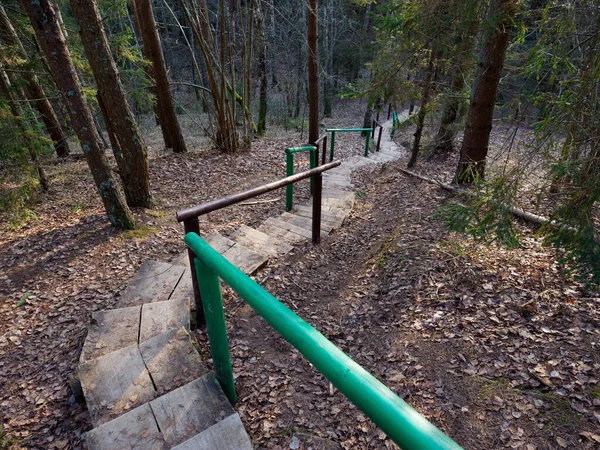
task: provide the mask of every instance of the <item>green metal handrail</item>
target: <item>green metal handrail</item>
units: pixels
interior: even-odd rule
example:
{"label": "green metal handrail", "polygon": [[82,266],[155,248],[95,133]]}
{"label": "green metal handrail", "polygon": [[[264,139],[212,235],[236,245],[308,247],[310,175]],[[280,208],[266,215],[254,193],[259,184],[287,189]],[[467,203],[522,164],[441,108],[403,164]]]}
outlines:
{"label": "green metal handrail", "polygon": [[229,351],[219,278],[223,280],[288,342],[304,355],[309,362],[362,411],[397,444],[405,450],[461,450],[460,446],[447,436],[311,326],[253,280],[224,258],[196,233],[187,233],[184,240],[191,250],[196,254],[195,267],[205,310],[208,336],[217,379],[232,404],[237,401]]}
{"label": "green metal handrail", "polygon": [[[294,153],[309,152],[310,165],[310,169],[317,167],[317,147],[313,146],[303,146],[301,147],[285,148],[286,158],[286,177],[294,175]],[[293,206],[293,193],[294,185],[290,184],[286,186],[286,211],[291,211]],[[313,179],[311,176],[310,181],[310,192],[313,193]]]}
{"label": "green metal handrail", "polygon": [[392,117],[392,128],[390,137],[393,139],[396,129],[398,120],[397,117],[397,113],[394,109]]}
{"label": "green metal handrail", "polygon": [[369,148],[370,134],[373,130],[373,128],[340,128],[336,129],[326,129],[325,131],[331,133],[330,152],[330,161],[332,161],[334,156],[335,134],[339,132],[367,132],[366,135],[365,143],[364,156],[367,157],[368,156]]}

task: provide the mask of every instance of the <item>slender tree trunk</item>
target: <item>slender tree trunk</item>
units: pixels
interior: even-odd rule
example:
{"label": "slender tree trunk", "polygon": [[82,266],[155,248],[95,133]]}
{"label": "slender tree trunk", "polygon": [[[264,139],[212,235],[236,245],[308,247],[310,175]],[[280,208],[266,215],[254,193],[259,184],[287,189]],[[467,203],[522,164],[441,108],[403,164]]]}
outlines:
{"label": "slender tree trunk", "polygon": [[132,215],[118,186],[114,179],[87,103],[83,94],[80,82],[59,23],[57,11],[50,0],[39,0],[33,1],[21,0],[22,7],[29,18],[50,68],[55,81],[65,100],[70,116],[72,125],[78,137],[109,219],[113,225],[121,228],[132,229],[135,225]]}
{"label": "slender tree trunk", "polygon": [[326,76],[324,86],[324,112],[323,110],[324,117],[331,117],[332,113],[333,87],[333,79],[334,75],[333,71],[334,43],[333,37],[334,33],[334,0],[328,0],[326,12],[326,24],[325,28],[326,32],[325,41],[325,46],[327,54],[326,63]]}
{"label": "slender tree trunk", "polygon": [[49,188],[49,182],[44,170],[39,162],[38,156],[33,145],[29,134],[30,130],[29,130],[22,112],[11,91],[10,90],[10,82],[6,73],[2,70],[2,66],[0,64],[0,91],[5,96],[8,101],[11,111],[23,133],[23,137],[27,144],[28,152],[38,175],[41,187],[46,192]]}
{"label": "slender tree trunk", "polygon": [[264,26],[264,17],[260,0],[256,0],[255,7],[256,9],[255,16],[257,31],[258,63],[258,69],[260,81],[259,107],[257,129],[257,133],[260,135],[265,135],[266,131],[267,103],[267,78],[266,55],[266,44]]}
{"label": "slender tree trunk", "polygon": [[417,126],[414,135],[414,139],[411,157],[406,167],[411,168],[416,164],[420,148],[420,143],[424,126],[424,121],[427,113],[427,109],[430,97],[431,86],[435,71],[435,61],[437,49],[435,47],[430,50],[430,55],[429,57],[426,78],[424,82],[423,90],[421,99],[421,103],[417,118]]}
{"label": "slender tree trunk", "polygon": [[160,41],[153,14],[151,0],[135,0],[138,16],[137,20],[139,24],[143,44],[144,55],[152,64],[155,77],[156,87],[155,91],[157,96],[159,120],[165,142],[165,146],[172,148],[174,152],[178,153],[187,151],[186,146],[175,110],[173,99]]}
{"label": "slender tree trunk", "polygon": [[318,64],[317,26],[318,16],[318,0],[308,0],[307,22],[308,28],[308,75],[309,97],[309,143],[313,144],[319,138],[319,101]]}
{"label": "slender tree trunk", "polygon": [[[24,78],[26,82],[25,92],[29,101],[34,103],[39,113],[48,134],[54,143],[54,147],[58,156],[62,157],[68,155],[70,151],[66,134],[62,128],[53,108],[46,96],[36,76],[31,73],[25,73]],[[28,56],[4,8],[0,4],[0,26],[1,36],[0,38],[5,44],[16,48],[23,59],[28,60]]]}
{"label": "slender tree trunk", "polygon": [[84,48],[98,87],[98,94],[103,105],[102,109],[107,127],[118,141],[118,148],[113,148],[128,206],[152,208],[152,199],[150,191],[149,173],[147,149],[125,96],[125,92],[121,82],[117,68],[112,56],[101,19],[97,11],[96,0],[81,1],[77,0],[71,0],[71,9],[79,25],[80,33]]}
{"label": "slender tree trunk", "polygon": [[485,174],[485,164],[488,151],[489,137],[492,127],[493,114],[497,91],[507,47],[514,27],[513,20],[517,8],[518,0],[492,0],[488,16],[488,28],[485,33],[472,93],[466,128],[455,178],[455,182],[460,184],[471,183],[478,179],[483,179]]}
{"label": "slender tree trunk", "polygon": [[447,153],[453,150],[453,144],[458,132],[456,125],[461,119],[464,113],[461,115],[461,93],[465,87],[465,80],[471,61],[471,53],[475,40],[474,38],[478,27],[478,20],[474,17],[469,24],[468,30],[462,35],[456,65],[453,70],[452,76],[450,97],[444,107],[440,125],[435,141],[435,150],[443,153]]}

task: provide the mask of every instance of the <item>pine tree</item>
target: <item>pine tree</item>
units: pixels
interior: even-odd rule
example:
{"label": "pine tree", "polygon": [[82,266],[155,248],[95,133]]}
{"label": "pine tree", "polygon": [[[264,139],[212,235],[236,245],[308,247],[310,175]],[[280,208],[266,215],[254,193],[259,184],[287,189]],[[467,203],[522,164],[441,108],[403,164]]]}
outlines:
{"label": "pine tree", "polygon": [[[29,101],[34,103],[45,126],[46,131],[54,143],[54,147],[58,156],[67,156],[70,152],[67,136],[60,124],[53,108],[37,78],[33,73],[26,71],[23,76],[26,82],[25,92]],[[4,8],[0,4],[0,28],[1,36],[0,40],[7,46],[13,47],[20,57],[25,60],[29,60],[27,53],[20,40],[17,33],[10,20]]]}
{"label": "pine tree", "polygon": [[471,183],[478,179],[483,179],[485,174],[485,164],[488,151],[489,137],[492,127],[492,122],[495,102],[506,50],[514,29],[513,20],[517,10],[518,0],[492,0],[489,11],[479,61],[472,92],[466,128],[463,140],[455,181],[460,184]]}
{"label": "pine tree", "polygon": [[147,149],[126,99],[125,94],[116,65],[112,57],[95,0],[82,1],[71,0],[71,9],[79,25],[80,33],[84,48],[98,87],[98,94],[109,133],[128,205],[132,207],[152,207],[152,199],[150,191],[149,173]]}
{"label": "pine tree", "polygon": [[155,77],[157,104],[157,110],[166,148],[172,148],[175,153],[187,152],[187,149],[176,113],[163,53],[153,13],[151,0],[130,0],[136,6],[131,9],[137,13],[138,31],[142,37],[143,54],[152,64],[152,71]]}
{"label": "pine tree", "polygon": [[57,11],[51,0],[37,0],[33,2],[26,0],[21,0],[22,7],[28,17],[35,32],[43,52],[47,60],[54,79],[65,100],[71,120],[72,125],[79,139],[80,143],[111,224],[119,228],[132,229],[135,225],[134,220],[122,194],[113,176],[99,136],[96,130],[90,110],[82,90],[77,73],[60,26]]}

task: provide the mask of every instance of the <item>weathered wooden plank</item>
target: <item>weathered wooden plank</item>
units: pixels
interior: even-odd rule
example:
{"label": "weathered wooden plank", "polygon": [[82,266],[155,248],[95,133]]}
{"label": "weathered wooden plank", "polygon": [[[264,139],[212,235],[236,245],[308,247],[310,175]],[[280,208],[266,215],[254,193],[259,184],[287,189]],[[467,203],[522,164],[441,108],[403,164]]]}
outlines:
{"label": "weathered wooden plank", "polygon": [[182,443],[234,413],[233,409],[221,389],[212,372],[202,377],[154,400],[150,403],[159,427],[168,445],[174,446]]}
{"label": "weathered wooden plank", "polygon": [[236,244],[223,253],[223,255],[226,259],[245,273],[250,275],[255,273],[259,269],[263,267],[268,261],[268,257],[263,254],[256,253],[250,250],[239,243],[234,243]]}
{"label": "weathered wooden plank", "polygon": [[[312,230],[312,219],[303,216],[285,212],[279,216],[279,219],[285,222],[310,230]],[[321,231],[327,234],[332,231],[333,227],[330,221],[322,217],[321,220]]]}
{"label": "weathered wooden plank", "polygon": [[[338,208],[322,208],[322,217],[329,221],[334,223],[338,223],[344,220],[347,214],[348,213]],[[292,213],[303,216],[308,217],[312,217],[312,204],[306,205],[297,205],[292,209]]]}
{"label": "weathered wooden plank", "polygon": [[167,300],[170,296],[184,271],[184,268],[166,263],[150,260],[146,260],[138,272],[132,284],[127,287],[121,294],[118,304],[122,307],[132,306],[147,303]]}
{"label": "weathered wooden plank", "polygon": [[286,254],[294,248],[292,246],[281,240],[245,225],[243,225],[231,236],[235,241],[255,252],[260,252],[272,257]]}
{"label": "weathered wooden plank", "polygon": [[165,443],[158,427],[149,403],[143,405],[132,410],[116,419],[102,425],[86,433],[86,443],[88,450],[110,450],[121,449],[144,450],[166,450],[169,448]]}
{"label": "weathered wooden plank", "polygon": [[158,395],[162,395],[194,380],[207,373],[207,370],[202,363],[202,359],[194,347],[188,333],[184,327],[173,329],[147,340],[139,345],[141,356],[148,370]]}
{"label": "weathered wooden plank", "polygon": [[302,236],[292,232],[280,227],[268,219],[258,227],[258,230],[268,235],[276,238],[293,245],[298,244],[307,240],[306,236]]}
{"label": "weathered wooden plank", "polygon": [[96,426],[107,422],[142,404],[152,400],[155,396],[155,391],[137,345],[133,345],[116,351],[79,365],[78,373],[92,423]]}
{"label": "weathered wooden plank", "polygon": [[216,232],[207,235],[202,238],[217,251],[221,254],[225,253],[228,250],[235,245],[235,242]]}
{"label": "weathered wooden plank", "polygon": [[94,312],[89,326],[88,331],[80,357],[80,363],[88,361],[132,345],[137,344],[138,340],[140,323],[141,306],[135,306],[131,307]]}
{"label": "weathered wooden plank", "polygon": [[176,329],[182,327],[189,329],[190,325],[189,302],[182,298],[175,300],[170,300],[162,302],[150,303],[143,305],[142,309],[140,331],[139,341],[140,343],[171,329]]}
{"label": "weathered wooden plank", "polygon": [[185,267],[189,268],[190,267],[188,254],[187,250],[185,250],[171,262],[172,265]]}
{"label": "weathered wooden plank", "polygon": [[191,311],[194,311],[196,306],[195,303],[193,289],[191,274],[189,267],[188,267],[180,279],[171,296],[168,300],[184,300],[188,302]]}
{"label": "weathered wooden plank", "polygon": [[192,438],[173,448],[175,450],[253,450],[252,444],[237,413],[226,418],[204,431],[198,434]]}

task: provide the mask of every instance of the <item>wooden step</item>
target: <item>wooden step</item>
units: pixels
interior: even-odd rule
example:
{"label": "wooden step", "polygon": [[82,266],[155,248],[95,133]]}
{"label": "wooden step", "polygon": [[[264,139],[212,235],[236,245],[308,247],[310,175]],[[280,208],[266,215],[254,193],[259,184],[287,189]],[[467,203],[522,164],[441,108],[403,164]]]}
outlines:
{"label": "wooden step", "polygon": [[84,394],[92,423],[97,426],[107,422],[155,398],[155,390],[139,350],[137,344],[116,351],[79,365],[78,374]]}
{"label": "wooden step", "polygon": [[[333,223],[339,223],[340,226],[347,214],[346,212],[338,208],[322,208],[321,214],[323,218]],[[303,216],[308,217],[312,217],[312,203],[304,204],[297,205],[292,209],[292,213]]]}
{"label": "wooden step", "polygon": [[184,299],[179,299],[175,300],[170,300],[162,302],[149,303],[142,306],[142,310],[139,339],[140,343],[171,329],[177,329],[183,326],[186,330],[190,330],[190,314],[189,303]]}
{"label": "wooden step", "polygon": [[117,449],[142,450],[166,450],[174,448],[186,450],[192,449],[201,450],[205,449],[218,450],[250,450],[252,446],[238,415],[234,412],[217,382],[212,372],[150,402],[145,403],[113,420],[101,425],[86,433],[86,442],[88,450],[113,450]]}
{"label": "wooden step", "polygon": [[155,419],[149,403],[145,404],[132,410],[116,419],[91,430],[85,434],[86,443],[88,450],[109,450],[120,449],[143,450],[168,450]]}
{"label": "wooden step", "polygon": [[[312,219],[299,215],[294,214],[287,212],[283,212],[279,217],[280,220],[309,230],[312,237]],[[330,233],[334,227],[327,219],[321,218],[321,233],[326,235]]]}
{"label": "wooden step", "polygon": [[266,255],[254,252],[242,245],[217,233],[212,233],[204,238],[207,242],[221,253],[226,259],[245,273],[251,275],[268,263],[268,258]]}
{"label": "wooden step", "polygon": [[164,440],[170,448],[186,441],[234,413],[233,409],[221,389],[213,372],[202,377],[150,402],[151,407]]}
{"label": "wooden step", "polygon": [[288,243],[288,244],[295,245],[305,241],[308,239],[304,236],[290,231],[286,228],[285,223],[278,221],[273,218],[269,218],[258,227],[258,230],[268,235]]}
{"label": "wooden step", "polygon": [[125,307],[139,305],[146,303],[168,300],[184,271],[184,268],[166,263],[150,260],[146,260],[138,271],[132,284],[122,291],[119,301],[120,307]]}
{"label": "wooden step", "polygon": [[270,257],[274,257],[286,254],[294,248],[292,246],[281,240],[245,225],[242,225],[231,237],[237,242],[253,251],[257,253],[262,253]]}
{"label": "wooden step", "polygon": [[141,306],[134,306],[132,307],[94,312],[88,329],[88,333],[86,337],[80,357],[80,363],[86,362],[115,351],[138,343],[141,312]]}
{"label": "wooden step", "polygon": [[173,448],[174,450],[254,450],[252,444],[237,413],[226,418],[190,439]]}
{"label": "wooden step", "polygon": [[191,338],[186,329],[182,327],[178,329],[172,329],[147,340],[139,345],[140,352],[154,385],[157,395],[161,395],[190,382],[204,375],[207,371],[200,356],[192,344]]}

